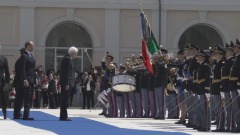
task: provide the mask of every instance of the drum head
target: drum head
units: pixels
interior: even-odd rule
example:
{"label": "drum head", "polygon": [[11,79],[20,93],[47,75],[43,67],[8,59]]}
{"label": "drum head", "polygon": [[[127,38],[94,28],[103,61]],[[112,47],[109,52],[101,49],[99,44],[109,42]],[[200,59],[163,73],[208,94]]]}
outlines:
{"label": "drum head", "polygon": [[135,89],[135,86],[126,84],[119,84],[114,86],[113,85],[113,89],[116,91],[121,92],[128,92],[135,91],[136,87]]}

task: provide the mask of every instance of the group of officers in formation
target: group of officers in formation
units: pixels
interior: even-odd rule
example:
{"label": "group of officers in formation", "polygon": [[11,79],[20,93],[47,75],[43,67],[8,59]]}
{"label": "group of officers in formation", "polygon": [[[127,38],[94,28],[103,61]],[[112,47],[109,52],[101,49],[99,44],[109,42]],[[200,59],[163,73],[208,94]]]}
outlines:
{"label": "group of officers in formation", "polygon": [[[177,52],[177,58],[175,60],[168,58],[168,50],[162,47],[160,49],[158,54],[152,56],[151,61],[154,72],[152,75],[146,68],[138,68],[144,62],[142,57],[134,57],[128,61],[126,65],[120,65],[118,68],[113,62],[114,57],[110,54],[107,54],[102,61],[102,67],[103,71],[101,88],[102,92],[106,93],[106,101],[102,102],[104,104],[103,111],[100,115],[105,115],[106,117],[135,118],[150,118],[163,120],[167,118],[174,119],[179,119],[175,124],[182,124],[189,128],[192,128],[199,131],[211,131],[211,125],[216,125],[216,129],[212,130],[212,132],[240,132],[240,59],[240,43],[237,38],[236,43],[225,44],[225,48],[217,44],[208,50],[201,50],[198,46],[191,43],[185,45],[183,49]],[[113,78],[119,75],[129,75],[134,77],[136,81],[135,85],[136,89],[133,91],[125,92],[117,91],[113,89]],[[133,65],[137,59],[139,65]]]}

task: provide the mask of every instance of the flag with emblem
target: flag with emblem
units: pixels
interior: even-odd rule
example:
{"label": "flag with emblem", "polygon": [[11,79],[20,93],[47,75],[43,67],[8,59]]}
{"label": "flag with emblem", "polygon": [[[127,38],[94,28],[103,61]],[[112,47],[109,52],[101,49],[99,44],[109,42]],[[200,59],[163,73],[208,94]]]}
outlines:
{"label": "flag with emblem", "polygon": [[157,43],[153,33],[152,31],[146,15],[145,15],[143,11],[141,13],[142,32],[142,51],[143,61],[145,66],[152,74],[154,73],[152,65],[150,61],[150,57],[151,58],[153,54],[157,53],[159,51],[159,47]]}

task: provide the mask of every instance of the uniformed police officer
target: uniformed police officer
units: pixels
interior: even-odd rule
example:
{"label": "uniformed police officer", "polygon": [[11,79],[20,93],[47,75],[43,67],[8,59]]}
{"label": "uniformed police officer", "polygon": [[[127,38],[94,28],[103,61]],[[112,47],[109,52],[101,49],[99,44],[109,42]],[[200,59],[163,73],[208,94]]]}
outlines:
{"label": "uniformed police officer", "polygon": [[239,94],[237,90],[240,89],[240,56],[240,43],[237,39],[233,49],[235,54],[235,58],[234,63],[231,69],[230,74],[230,90],[232,100],[231,105],[232,103],[232,132],[240,132],[240,129],[239,108],[240,110],[239,105],[240,107],[238,99]]}
{"label": "uniformed police officer", "polygon": [[230,129],[231,123],[231,108],[230,103],[231,99],[230,92],[229,86],[230,88],[229,82],[229,78],[230,70],[234,62],[234,54],[233,49],[234,45],[232,41],[230,45],[226,44],[225,49],[226,53],[226,57],[225,64],[222,69],[222,78],[221,76],[222,82],[222,86],[221,93],[223,94],[224,110],[226,113],[225,118],[226,116],[226,125],[225,132],[229,132],[231,128]]}
{"label": "uniformed police officer", "polygon": [[224,63],[225,65],[224,58],[226,53],[224,49],[219,45],[217,44],[214,51],[215,56],[216,60],[216,62],[212,71],[213,73],[212,86],[211,95],[214,97],[212,98],[215,106],[211,106],[212,109],[216,108],[216,121],[218,122],[217,125],[217,129],[215,130],[213,130],[213,132],[224,131],[225,125],[224,113],[222,103],[223,97],[221,97],[220,92],[222,88],[221,81],[222,67],[223,69]]}
{"label": "uniformed police officer", "polygon": [[115,70],[116,68],[114,64],[113,65],[113,61],[114,57],[110,54],[108,54],[105,56],[105,60],[102,61],[102,69],[104,70],[103,85],[103,89],[107,91],[108,93],[108,99],[110,107],[108,109],[108,114],[106,114],[106,117],[114,117],[115,113],[114,108],[114,104],[113,93],[111,91],[112,81],[113,77],[115,74]]}
{"label": "uniformed police officer", "polygon": [[195,89],[198,96],[197,101],[198,110],[197,111],[197,118],[198,124],[196,129],[198,129],[198,131],[210,131],[210,125],[211,127],[210,118],[210,109],[209,109],[207,93],[211,92],[210,91],[210,79],[209,75],[210,71],[210,66],[209,68],[208,61],[209,55],[205,53],[201,48],[199,52],[197,55],[197,61],[199,64],[199,65],[196,71],[196,89]]}
{"label": "uniformed police officer", "polygon": [[165,63],[167,59],[168,60],[167,56],[168,50],[162,47],[160,48],[161,50],[162,56],[159,56],[163,59],[159,59],[158,57],[153,58],[152,65],[153,63],[154,77],[154,89],[156,102],[157,108],[156,115],[154,119],[165,119],[165,112],[166,108],[165,103],[165,90],[168,80],[167,66],[165,65],[168,63]]}
{"label": "uniformed police officer", "polygon": [[[197,126],[198,125],[197,120],[197,114],[196,112],[197,108],[195,108],[195,106],[197,99],[196,92],[194,86],[194,73],[197,68],[198,68],[199,64],[195,56],[198,52],[199,48],[195,45],[192,43],[191,42],[188,46],[188,55],[186,63],[186,67],[183,68],[186,68],[186,80],[187,100],[187,107],[189,119],[188,124],[187,122],[186,127],[188,127],[192,128]],[[195,109],[192,109],[193,108]]]}

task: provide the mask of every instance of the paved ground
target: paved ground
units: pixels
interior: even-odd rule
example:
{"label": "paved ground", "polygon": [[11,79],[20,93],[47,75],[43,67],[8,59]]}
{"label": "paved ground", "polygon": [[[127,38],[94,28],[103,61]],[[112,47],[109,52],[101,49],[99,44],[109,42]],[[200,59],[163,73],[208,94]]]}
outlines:
{"label": "paved ground", "polygon": [[[215,133],[211,132],[206,133],[204,132],[198,132],[194,130],[185,127],[180,125],[173,124],[177,120],[166,119],[168,120],[156,120],[145,118],[140,119],[138,118],[106,118],[102,116],[99,116],[100,110],[94,110],[90,112],[89,110],[71,109],[68,110],[70,118],[74,121],[58,121],[59,109],[49,110],[51,109],[32,109],[31,115],[36,119],[34,121],[12,120],[12,110],[8,108],[8,120],[2,120],[2,115],[0,112],[0,135],[52,135],[56,134],[67,135],[125,135],[159,135],[164,134],[177,135],[192,134],[196,135],[211,134],[221,135],[221,133]],[[222,133],[223,134],[231,134],[229,133]],[[216,127],[212,127],[213,130]]]}

